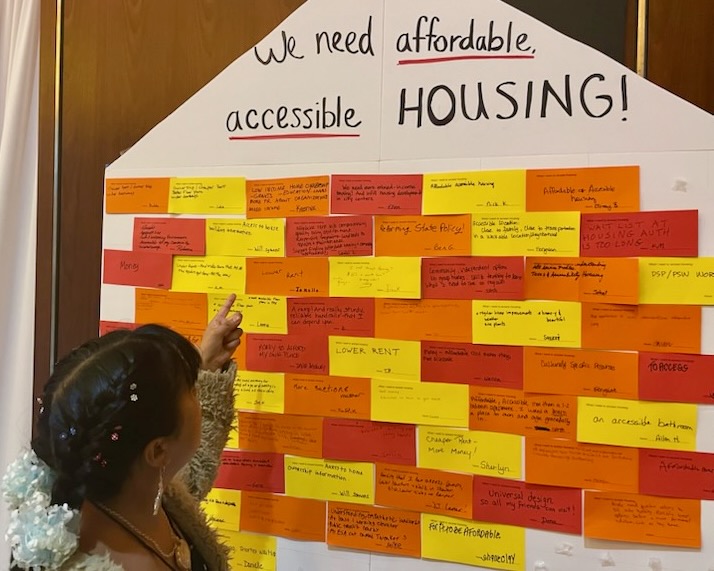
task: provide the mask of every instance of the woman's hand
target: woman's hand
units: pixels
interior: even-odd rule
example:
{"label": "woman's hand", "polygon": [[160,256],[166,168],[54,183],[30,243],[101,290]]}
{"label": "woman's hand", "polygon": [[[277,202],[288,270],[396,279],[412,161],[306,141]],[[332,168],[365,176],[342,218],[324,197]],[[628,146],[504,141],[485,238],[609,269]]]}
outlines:
{"label": "woman's hand", "polygon": [[239,326],[242,320],[242,312],[237,312],[228,318],[228,315],[237,296],[230,294],[221,308],[208,325],[203,335],[200,347],[200,351],[202,358],[202,369],[212,371],[219,370],[223,368],[240,344],[240,338],[243,333]]}

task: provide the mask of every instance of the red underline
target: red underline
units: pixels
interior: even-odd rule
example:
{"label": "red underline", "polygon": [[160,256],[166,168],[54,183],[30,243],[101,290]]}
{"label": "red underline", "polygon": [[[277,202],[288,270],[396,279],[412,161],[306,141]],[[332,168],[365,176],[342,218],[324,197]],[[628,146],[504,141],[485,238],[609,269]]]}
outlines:
{"label": "red underline", "polygon": [[399,60],[398,65],[426,64],[433,63],[439,63],[452,61],[475,60],[502,59],[506,60],[523,59],[534,59],[535,55],[463,55],[461,56],[449,56],[434,58],[427,58],[407,60]]}
{"label": "red underline", "polygon": [[228,140],[264,140],[287,139],[307,139],[330,138],[353,138],[360,137],[360,134],[338,133],[294,133],[292,134],[261,135],[241,136],[230,136]]}

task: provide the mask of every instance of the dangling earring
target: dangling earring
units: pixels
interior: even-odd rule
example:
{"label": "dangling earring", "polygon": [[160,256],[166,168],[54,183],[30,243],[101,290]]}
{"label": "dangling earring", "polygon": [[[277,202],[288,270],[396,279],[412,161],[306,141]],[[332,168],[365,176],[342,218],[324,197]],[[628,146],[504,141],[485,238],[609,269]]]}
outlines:
{"label": "dangling earring", "polygon": [[164,484],[163,480],[165,467],[163,465],[160,470],[160,476],[158,486],[157,494],[154,500],[153,507],[153,515],[156,516],[159,511],[164,490]]}

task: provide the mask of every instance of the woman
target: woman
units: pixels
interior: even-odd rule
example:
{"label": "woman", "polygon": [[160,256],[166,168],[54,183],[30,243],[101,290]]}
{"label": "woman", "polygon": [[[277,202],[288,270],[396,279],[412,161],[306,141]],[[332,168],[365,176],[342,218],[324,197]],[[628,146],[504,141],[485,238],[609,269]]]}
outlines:
{"label": "woman", "polygon": [[58,363],[44,390],[33,451],[10,467],[3,481],[4,494],[13,509],[9,534],[16,569],[175,571],[228,570],[227,551],[207,524],[198,503],[211,488],[234,416],[233,393],[235,367],[230,358],[240,342],[242,314],[228,315],[236,296],[230,296],[206,329],[199,351],[174,331],[155,325],[142,326],[134,331],[116,331],[82,345]]}

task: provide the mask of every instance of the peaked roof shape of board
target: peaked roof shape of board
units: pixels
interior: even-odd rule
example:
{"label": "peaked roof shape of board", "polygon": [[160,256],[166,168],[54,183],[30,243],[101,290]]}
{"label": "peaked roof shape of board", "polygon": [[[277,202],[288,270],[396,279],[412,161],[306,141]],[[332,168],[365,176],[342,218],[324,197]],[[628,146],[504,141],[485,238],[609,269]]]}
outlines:
{"label": "peaked roof shape of board", "polygon": [[255,47],[240,57],[137,143],[110,167],[171,169],[179,167],[348,162],[402,159],[475,157],[543,154],[714,149],[714,117],[647,81],[615,61],[497,0],[309,0]]}

